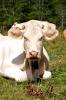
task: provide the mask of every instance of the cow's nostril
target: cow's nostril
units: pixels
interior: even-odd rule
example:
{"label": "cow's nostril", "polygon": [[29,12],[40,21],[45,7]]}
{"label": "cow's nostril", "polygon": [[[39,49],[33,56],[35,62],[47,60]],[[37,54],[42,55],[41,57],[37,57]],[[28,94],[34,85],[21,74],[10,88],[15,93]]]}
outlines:
{"label": "cow's nostril", "polygon": [[28,53],[31,54],[29,55],[36,57],[38,54],[38,52],[34,51]]}
{"label": "cow's nostril", "polygon": [[29,52],[30,55],[32,55],[32,52]]}

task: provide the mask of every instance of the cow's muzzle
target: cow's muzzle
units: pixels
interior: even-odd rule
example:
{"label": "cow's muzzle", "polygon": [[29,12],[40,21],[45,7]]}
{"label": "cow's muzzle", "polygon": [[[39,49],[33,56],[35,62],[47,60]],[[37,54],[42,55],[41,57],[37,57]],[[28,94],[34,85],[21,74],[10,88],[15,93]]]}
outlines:
{"label": "cow's muzzle", "polygon": [[33,58],[37,58],[38,54],[38,52],[34,51],[30,51],[32,52],[29,52],[30,57]]}

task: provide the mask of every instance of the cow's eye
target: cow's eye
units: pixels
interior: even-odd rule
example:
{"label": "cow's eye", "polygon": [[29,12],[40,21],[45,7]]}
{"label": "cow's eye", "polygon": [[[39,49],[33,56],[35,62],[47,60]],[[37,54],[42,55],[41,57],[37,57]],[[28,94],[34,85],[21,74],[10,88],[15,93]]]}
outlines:
{"label": "cow's eye", "polygon": [[42,25],[42,29],[44,29],[44,25]]}
{"label": "cow's eye", "polygon": [[22,25],[22,30],[26,29],[25,28],[25,25]]}
{"label": "cow's eye", "polygon": [[28,41],[28,38],[26,37],[23,38],[27,41]]}
{"label": "cow's eye", "polygon": [[42,37],[38,39],[40,40],[40,41],[44,38]]}

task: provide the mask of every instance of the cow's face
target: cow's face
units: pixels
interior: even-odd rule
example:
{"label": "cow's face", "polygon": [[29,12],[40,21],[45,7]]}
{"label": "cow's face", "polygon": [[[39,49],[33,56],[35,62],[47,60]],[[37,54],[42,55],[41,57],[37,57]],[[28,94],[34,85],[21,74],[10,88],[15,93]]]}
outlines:
{"label": "cow's face", "polygon": [[[57,34],[56,29],[54,24],[51,24],[47,22],[38,21],[34,20],[32,20],[27,22],[19,24],[18,23],[13,26],[14,30],[15,28],[18,29],[19,28],[19,34],[20,32],[19,36],[21,36],[21,34],[24,38],[24,47],[26,55],[26,58],[41,58],[43,49],[42,46],[42,41],[44,36],[47,40],[53,38],[57,36],[56,34],[55,36],[56,32]],[[16,33],[15,32],[11,31],[13,32],[11,33]],[[8,33],[10,34],[11,32]],[[17,33],[18,33],[17,31],[16,34]]]}
{"label": "cow's face", "polygon": [[42,50],[42,43],[43,37],[42,30],[42,26],[37,22],[35,22],[31,21],[27,23],[25,27],[24,40],[24,47],[26,54],[26,58],[41,58]]}

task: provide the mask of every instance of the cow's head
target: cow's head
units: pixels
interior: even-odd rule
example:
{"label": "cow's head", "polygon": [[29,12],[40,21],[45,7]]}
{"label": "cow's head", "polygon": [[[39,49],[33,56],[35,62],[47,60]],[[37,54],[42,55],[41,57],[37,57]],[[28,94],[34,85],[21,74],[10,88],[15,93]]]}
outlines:
{"label": "cow's head", "polygon": [[16,23],[12,26],[12,28],[8,31],[8,35],[10,36],[17,37],[23,37],[24,39],[24,47],[26,55],[26,58],[41,58],[43,49],[42,45],[42,41],[44,37],[46,40],[51,40],[55,38],[58,34],[58,30],[57,32],[55,24],[52,24],[48,22],[34,20],[30,20],[30,21],[23,23],[20,24]]}

